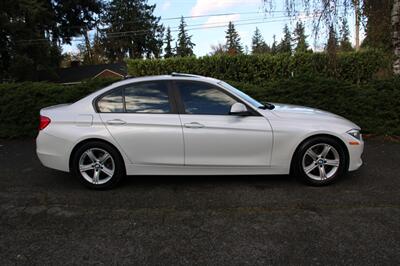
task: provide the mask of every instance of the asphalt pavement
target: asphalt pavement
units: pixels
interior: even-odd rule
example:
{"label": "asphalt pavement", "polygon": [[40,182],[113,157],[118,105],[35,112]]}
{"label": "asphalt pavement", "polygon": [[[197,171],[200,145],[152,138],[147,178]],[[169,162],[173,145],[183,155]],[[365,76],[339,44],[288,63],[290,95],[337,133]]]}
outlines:
{"label": "asphalt pavement", "polygon": [[358,171],[350,173],[331,186],[317,188],[303,185],[290,176],[267,176],[179,177],[173,176],[153,177],[127,177],[118,188],[107,191],[93,191],[85,188],[69,174],[45,168],[41,165],[36,156],[34,140],[0,140],[0,265],[88,264],[109,265],[269,265],[400,265],[400,144],[368,139],[363,159],[365,164]]}

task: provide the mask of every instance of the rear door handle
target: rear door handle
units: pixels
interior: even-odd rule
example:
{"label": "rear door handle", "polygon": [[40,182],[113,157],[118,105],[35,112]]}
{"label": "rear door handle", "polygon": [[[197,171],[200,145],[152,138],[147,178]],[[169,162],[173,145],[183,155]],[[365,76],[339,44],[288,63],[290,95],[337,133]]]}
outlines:
{"label": "rear door handle", "polygon": [[114,120],[110,120],[106,121],[107,124],[112,125],[122,125],[126,124],[126,122],[120,119],[112,119]]}
{"label": "rear door handle", "polygon": [[205,127],[204,125],[197,122],[193,122],[189,123],[185,123],[184,126],[188,128],[201,128]]}

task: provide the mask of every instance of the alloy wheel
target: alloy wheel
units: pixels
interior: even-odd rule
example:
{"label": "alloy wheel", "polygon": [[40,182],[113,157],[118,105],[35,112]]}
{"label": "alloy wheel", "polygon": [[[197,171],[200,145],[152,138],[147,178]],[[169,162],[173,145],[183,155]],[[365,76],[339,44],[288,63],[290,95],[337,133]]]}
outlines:
{"label": "alloy wheel", "polygon": [[82,153],[79,160],[79,170],[81,174],[86,180],[92,184],[99,185],[106,183],[113,177],[115,170],[115,165],[114,160],[108,152],[103,149],[97,148],[91,148]]}
{"label": "alloy wheel", "polygon": [[311,179],[320,181],[328,179],[334,176],[337,172],[339,168],[340,161],[340,157],[338,151],[331,145],[324,143],[321,143],[314,145],[307,149],[303,156],[302,163],[303,170],[306,175]]}

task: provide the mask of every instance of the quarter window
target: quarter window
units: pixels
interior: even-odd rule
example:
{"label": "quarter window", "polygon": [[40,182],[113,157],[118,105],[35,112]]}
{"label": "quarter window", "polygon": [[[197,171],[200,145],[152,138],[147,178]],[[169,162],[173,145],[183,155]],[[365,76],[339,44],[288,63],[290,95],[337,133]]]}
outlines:
{"label": "quarter window", "polygon": [[109,113],[110,112],[122,112],[124,111],[123,104],[122,89],[117,89],[119,90],[115,90],[108,94],[102,97],[98,102],[98,110],[101,112]]}
{"label": "quarter window", "polygon": [[230,96],[223,92],[219,89],[211,85],[206,83],[196,82],[186,82],[178,81],[177,85],[179,89],[181,98],[183,102],[186,114],[193,114],[216,115],[229,115],[230,110],[232,105],[237,101]]}

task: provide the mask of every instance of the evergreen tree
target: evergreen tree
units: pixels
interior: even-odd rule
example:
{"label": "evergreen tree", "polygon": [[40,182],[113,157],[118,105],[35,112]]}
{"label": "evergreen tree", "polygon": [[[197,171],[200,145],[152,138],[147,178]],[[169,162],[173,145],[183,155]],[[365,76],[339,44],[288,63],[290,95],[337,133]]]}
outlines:
{"label": "evergreen tree", "polygon": [[[87,65],[100,64],[107,63],[107,57],[106,59],[104,48],[101,42],[98,32],[96,32],[92,41],[91,41],[87,38],[85,38],[85,43],[79,44],[77,46],[79,53],[74,56],[76,57],[74,61],[80,61],[82,64]],[[70,67],[70,65],[65,65],[65,63],[68,59],[68,55],[66,59],[65,57],[63,61],[65,67]]]}
{"label": "evergreen tree", "polygon": [[285,25],[283,30],[284,36],[280,43],[279,43],[277,51],[279,52],[277,53],[290,53],[292,52],[291,47],[291,34],[287,25]]}
{"label": "evergreen tree", "polygon": [[276,36],[274,33],[273,38],[273,42],[271,46],[271,54],[276,54],[278,51],[278,49],[276,41]]}
{"label": "evergreen tree", "polygon": [[[366,37],[362,44],[364,46],[385,49],[384,50],[392,52],[395,56],[393,63],[393,73],[400,76],[400,0],[312,0],[284,0],[284,7],[289,16],[294,17],[298,15],[299,6],[304,7],[303,11],[306,13],[322,10],[321,14],[314,17],[314,23],[323,23],[327,26],[340,21],[340,17],[345,16],[350,12],[355,11],[356,17],[356,26],[355,39],[358,46],[360,21],[366,21],[366,25],[365,29]],[[275,3],[282,3],[282,1],[267,0],[263,0],[266,7],[265,12],[271,11]],[[317,35],[321,27],[314,27],[314,31]]]}
{"label": "evergreen tree", "polygon": [[176,44],[176,55],[182,57],[188,56],[192,56],[194,55],[193,51],[193,47],[196,45],[191,41],[192,36],[187,34],[186,25],[183,16],[182,16],[180,22],[178,36],[178,40]]}
{"label": "evergreen tree", "polygon": [[340,31],[340,51],[353,51],[352,45],[349,38],[350,34],[348,26],[347,19],[343,19],[342,25]]}
{"label": "evergreen tree", "polygon": [[97,22],[98,14],[101,12],[102,4],[100,0],[67,1],[57,0],[47,1],[39,0],[2,0],[0,6],[0,81],[5,80],[35,80],[37,77],[36,70],[46,71],[51,73],[54,68],[58,67],[62,59],[61,52],[61,44],[65,43],[70,44],[72,37],[81,35],[85,31],[93,29]]}
{"label": "evergreen tree", "polygon": [[298,53],[303,53],[307,52],[309,46],[306,40],[307,36],[305,34],[305,28],[302,22],[301,23],[300,21],[296,23],[296,26],[293,33],[294,37],[293,39],[295,43],[295,52]]}
{"label": "evergreen tree", "polygon": [[256,27],[256,29],[252,38],[252,53],[254,54],[269,53],[271,49],[270,48],[265,42],[258,27]]}
{"label": "evergreen tree", "polygon": [[[397,28],[392,26],[391,22],[392,12],[395,8],[395,1],[391,0],[364,0],[362,16],[363,14],[366,18],[365,29],[365,38],[362,43],[362,46],[367,47],[371,47],[375,48],[382,49],[389,52],[393,49],[392,36],[392,31]],[[394,17],[396,17],[394,14],[396,12],[393,12]],[[397,18],[397,24],[399,21]]]}
{"label": "evergreen tree", "polygon": [[229,22],[227,31],[226,32],[226,44],[227,52],[232,55],[241,54],[243,53],[243,48],[240,42],[241,41],[240,37],[235,28],[233,23],[231,22]]}
{"label": "evergreen tree", "polygon": [[325,49],[330,55],[336,54],[338,49],[338,43],[336,31],[333,24],[331,24],[329,28],[329,33],[327,43]]}
{"label": "evergreen tree", "polygon": [[336,75],[337,73],[337,60],[338,42],[336,34],[336,31],[333,24],[331,24],[329,28],[329,34],[326,46],[325,48],[328,55],[328,68],[332,75]]}
{"label": "evergreen tree", "polygon": [[171,45],[171,44],[173,41],[173,39],[171,33],[170,27],[167,28],[165,43],[166,41],[166,46],[164,52],[165,50],[164,58],[169,58],[174,56],[173,49]]}
{"label": "evergreen tree", "polygon": [[[103,32],[103,43],[110,61],[121,61],[128,55],[129,58],[141,58],[145,57],[149,58],[153,57],[158,58],[161,54],[163,43],[163,33],[164,29],[163,25],[159,23],[161,17],[157,17],[153,14],[156,5],[148,5],[146,0],[112,0],[107,6],[105,15],[103,17],[103,21],[109,26]],[[128,32],[121,37],[121,32]]]}

